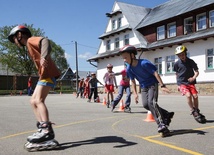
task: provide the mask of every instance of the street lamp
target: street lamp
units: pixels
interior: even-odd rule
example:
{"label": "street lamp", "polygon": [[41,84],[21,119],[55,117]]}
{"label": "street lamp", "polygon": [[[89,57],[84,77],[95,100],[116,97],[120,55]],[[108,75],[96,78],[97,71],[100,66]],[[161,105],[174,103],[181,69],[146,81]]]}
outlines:
{"label": "street lamp", "polygon": [[[78,60],[77,47],[77,43],[78,42],[74,41],[75,45],[75,49],[76,63],[76,91],[78,91]],[[73,42],[73,41],[72,40],[72,42]]]}

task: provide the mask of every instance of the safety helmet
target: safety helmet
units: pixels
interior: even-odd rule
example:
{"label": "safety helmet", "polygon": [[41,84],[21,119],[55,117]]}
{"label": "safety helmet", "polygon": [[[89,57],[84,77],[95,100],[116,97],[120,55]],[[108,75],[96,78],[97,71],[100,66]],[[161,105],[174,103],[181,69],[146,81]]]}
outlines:
{"label": "safety helmet", "polygon": [[137,50],[134,46],[128,45],[125,46],[120,49],[120,52],[121,54],[126,52],[129,53],[134,53],[132,54],[137,55]]}
{"label": "safety helmet", "polygon": [[10,32],[9,37],[8,35],[8,40],[13,43],[14,43],[13,36],[16,35],[17,32],[22,32],[26,34],[30,37],[32,36],[30,30],[26,27],[22,25],[21,25],[14,27]]}
{"label": "safety helmet", "polygon": [[185,46],[181,45],[182,46],[178,46],[175,50],[175,54],[177,55],[183,52],[186,52],[187,50],[187,48]]}
{"label": "safety helmet", "polygon": [[112,64],[108,64],[107,67],[108,68],[113,68],[113,65]]}

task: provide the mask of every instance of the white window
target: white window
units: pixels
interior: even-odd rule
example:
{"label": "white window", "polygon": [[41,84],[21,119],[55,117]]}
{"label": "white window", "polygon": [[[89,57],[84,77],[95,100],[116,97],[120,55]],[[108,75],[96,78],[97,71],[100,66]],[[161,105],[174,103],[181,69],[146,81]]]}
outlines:
{"label": "white window", "polygon": [[177,36],[176,35],[176,23],[174,22],[167,25],[167,32],[168,38],[173,37]]}
{"label": "white window", "polygon": [[173,73],[174,71],[173,70],[175,62],[175,55],[169,55],[171,56],[167,56],[166,59],[166,68],[167,66],[166,71],[168,73]]}
{"label": "white window", "polygon": [[117,26],[118,30],[121,26],[121,18],[118,18]]}
{"label": "white window", "polygon": [[115,49],[119,48],[119,37],[117,38],[115,38]]}
{"label": "white window", "polygon": [[214,27],[214,10],[212,10],[211,12],[210,10],[209,17],[209,25],[210,27]]}
{"label": "white window", "polygon": [[162,74],[162,57],[159,57],[154,59],[154,63],[157,69],[157,72],[160,74]]}
{"label": "white window", "polygon": [[207,64],[207,66],[206,64],[207,69],[214,69],[214,49],[207,49],[206,57],[207,61],[206,59]]}
{"label": "white window", "polygon": [[193,33],[193,17],[189,17],[189,18],[184,19],[184,34],[188,34]]}
{"label": "white window", "polygon": [[124,37],[124,45],[129,45],[129,34],[126,34]]}
{"label": "white window", "polygon": [[157,40],[165,39],[165,26],[161,26],[157,28]]}
{"label": "white window", "polygon": [[110,40],[107,40],[106,43],[106,49],[107,51],[111,50],[110,47]]}
{"label": "white window", "polygon": [[112,30],[115,30],[116,28],[116,21],[114,20],[112,20]]}
{"label": "white window", "polygon": [[202,30],[207,28],[206,21],[206,15],[204,12],[203,14],[197,15],[196,19],[197,21],[197,30]]}

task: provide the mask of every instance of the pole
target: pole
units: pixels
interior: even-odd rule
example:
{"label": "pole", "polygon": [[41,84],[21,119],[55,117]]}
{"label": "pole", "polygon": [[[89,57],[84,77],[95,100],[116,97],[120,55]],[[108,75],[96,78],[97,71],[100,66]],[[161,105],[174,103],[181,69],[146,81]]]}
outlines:
{"label": "pole", "polygon": [[77,42],[75,40],[75,45],[76,59],[76,93],[78,90],[78,60],[77,47]]}

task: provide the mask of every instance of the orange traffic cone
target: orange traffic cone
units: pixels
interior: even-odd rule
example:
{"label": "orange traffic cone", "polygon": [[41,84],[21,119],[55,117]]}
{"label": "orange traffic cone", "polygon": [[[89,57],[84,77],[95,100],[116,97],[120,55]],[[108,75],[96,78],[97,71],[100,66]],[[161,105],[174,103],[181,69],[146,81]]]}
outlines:
{"label": "orange traffic cone", "polygon": [[116,111],[124,111],[124,107],[123,98],[120,103],[120,106],[118,110]]}
{"label": "orange traffic cone", "polygon": [[150,122],[154,122],[155,121],[153,116],[150,110],[149,112],[148,110],[147,114],[147,118],[143,121]]}
{"label": "orange traffic cone", "polygon": [[103,101],[103,105],[106,105],[107,104],[106,99],[104,96]]}

